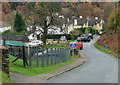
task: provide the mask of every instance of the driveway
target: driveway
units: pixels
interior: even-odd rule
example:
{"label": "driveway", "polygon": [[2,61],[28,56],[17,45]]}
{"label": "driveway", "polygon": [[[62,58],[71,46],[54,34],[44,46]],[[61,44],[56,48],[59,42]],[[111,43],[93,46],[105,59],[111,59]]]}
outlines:
{"label": "driveway", "polygon": [[103,52],[94,47],[94,43],[96,42],[99,37],[100,36],[94,36],[94,39],[89,43],[83,43],[84,47],[82,51],[85,55],[86,55],[87,59],[86,63],[81,66],[80,67],[75,69],[71,71],[61,75],[57,78],[56,79],[52,79],[45,82],[50,83],[118,83],[118,60],[117,58],[113,56]]}

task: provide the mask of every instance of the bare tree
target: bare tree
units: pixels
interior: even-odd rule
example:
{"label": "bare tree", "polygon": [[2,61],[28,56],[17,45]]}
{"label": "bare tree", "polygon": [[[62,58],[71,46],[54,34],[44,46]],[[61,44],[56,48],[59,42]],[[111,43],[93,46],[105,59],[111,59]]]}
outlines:
{"label": "bare tree", "polygon": [[43,46],[47,47],[46,46],[46,38],[48,31],[49,27],[54,25],[55,26],[59,26],[60,24],[59,19],[57,15],[55,15],[56,12],[54,6],[53,8],[53,4],[54,4],[56,3],[48,2],[38,2],[40,3],[36,2],[34,5],[34,7],[32,7],[30,14],[31,12],[34,16],[34,24],[37,26],[39,26],[43,29],[39,29],[39,30],[43,35],[42,34]]}

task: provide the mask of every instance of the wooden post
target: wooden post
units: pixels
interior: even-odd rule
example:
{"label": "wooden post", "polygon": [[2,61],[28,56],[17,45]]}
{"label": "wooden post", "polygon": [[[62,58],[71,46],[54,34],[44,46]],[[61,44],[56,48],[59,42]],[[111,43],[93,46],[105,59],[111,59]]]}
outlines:
{"label": "wooden post", "polygon": [[6,43],[6,39],[4,39],[3,41],[3,45],[5,48]]}
{"label": "wooden post", "polygon": [[38,60],[39,60],[38,57],[38,48],[40,47],[37,47],[36,49],[37,57],[36,55],[37,59],[36,67],[37,65],[37,68],[39,63]]}
{"label": "wooden post", "polygon": [[56,58],[57,54],[56,49],[55,47],[55,53],[54,51],[55,55],[54,58],[55,56],[55,65],[56,63]]}
{"label": "wooden post", "polygon": [[60,61],[60,56],[61,58],[60,54],[61,56],[60,49],[59,47],[58,49],[58,56],[59,54],[58,60],[58,64]]}
{"label": "wooden post", "polygon": [[23,64],[25,68],[25,64],[28,66],[27,60],[25,54],[25,46],[23,44]]}
{"label": "wooden post", "polygon": [[63,57],[62,52],[62,48],[60,48],[60,52],[61,56],[60,55],[60,60],[62,63],[62,55]]}
{"label": "wooden post", "polygon": [[31,68],[31,46],[29,46],[29,65]]}
{"label": "wooden post", "polygon": [[74,49],[72,49],[72,56],[74,56]]}
{"label": "wooden post", "polygon": [[23,64],[25,68],[25,49],[23,45]]}
{"label": "wooden post", "polygon": [[46,49],[47,51],[47,65],[49,65],[49,57],[48,48]]}
{"label": "wooden post", "polygon": [[51,66],[53,63],[53,57],[52,59],[53,55],[53,49],[51,47]]}
{"label": "wooden post", "polygon": [[44,48],[42,48],[42,66],[44,66]]}
{"label": "wooden post", "polygon": [[59,63],[59,54],[60,56],[59,52],[59,48],[57,48],[57,63]]}

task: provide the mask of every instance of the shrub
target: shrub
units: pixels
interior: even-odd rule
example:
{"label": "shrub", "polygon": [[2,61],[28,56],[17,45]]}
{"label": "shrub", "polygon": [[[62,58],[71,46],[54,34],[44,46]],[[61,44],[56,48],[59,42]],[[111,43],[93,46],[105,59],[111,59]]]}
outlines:
{"label": "shrub", "polygon": [[[110,15],[108,21],[108,28],[112,30],[114,29],[114,17],[115,11],[113,9],[113,11]],[[120,25],[120,11],[117,10],[120,10],[120,9],[117,8],[116,13],[116,24],[119,29]]]}
{"label": "shrub", "polygon": [[67,40],[71,40],[71,35],[69,34],[48,34],[47,37],[47,39],[60,39],[61,36],[66,36]]}

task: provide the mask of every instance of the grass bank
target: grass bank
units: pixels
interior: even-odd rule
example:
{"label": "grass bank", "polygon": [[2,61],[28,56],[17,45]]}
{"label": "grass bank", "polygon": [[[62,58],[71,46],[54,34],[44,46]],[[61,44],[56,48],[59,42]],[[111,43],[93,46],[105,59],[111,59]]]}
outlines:
{"label": "grass bank", "polygon": [[1,71],[0,72],[0,82],[5,83],[11,83],[12,81],[8,76],[7,74]]}
{"label": "grass bank", "polygon": [[120,58],[120,54],[113,53],[111,50],[107,49],[106,49],[102,46],[101,46],[96,43],[94,43],[94,46],[100,50],[107,53],[117,57]]}
{"label": "grass bank", "polygon": [[25,67],[27,68],[23,67],[23,66],[22,62],[23,63],[22,59],[18,59],[16,62],[12,63],[12,59],[13,60],[16,58],[12,56],[10,56],[10,71],[12,71],[24,74],[29,75],[36,75],[46,73],[54,70],[62,66],[64,66],[70,64],[74,62],[76,62],[76,60],[70,60],[66,62],[63,62],[55,65],[40,67]]}

